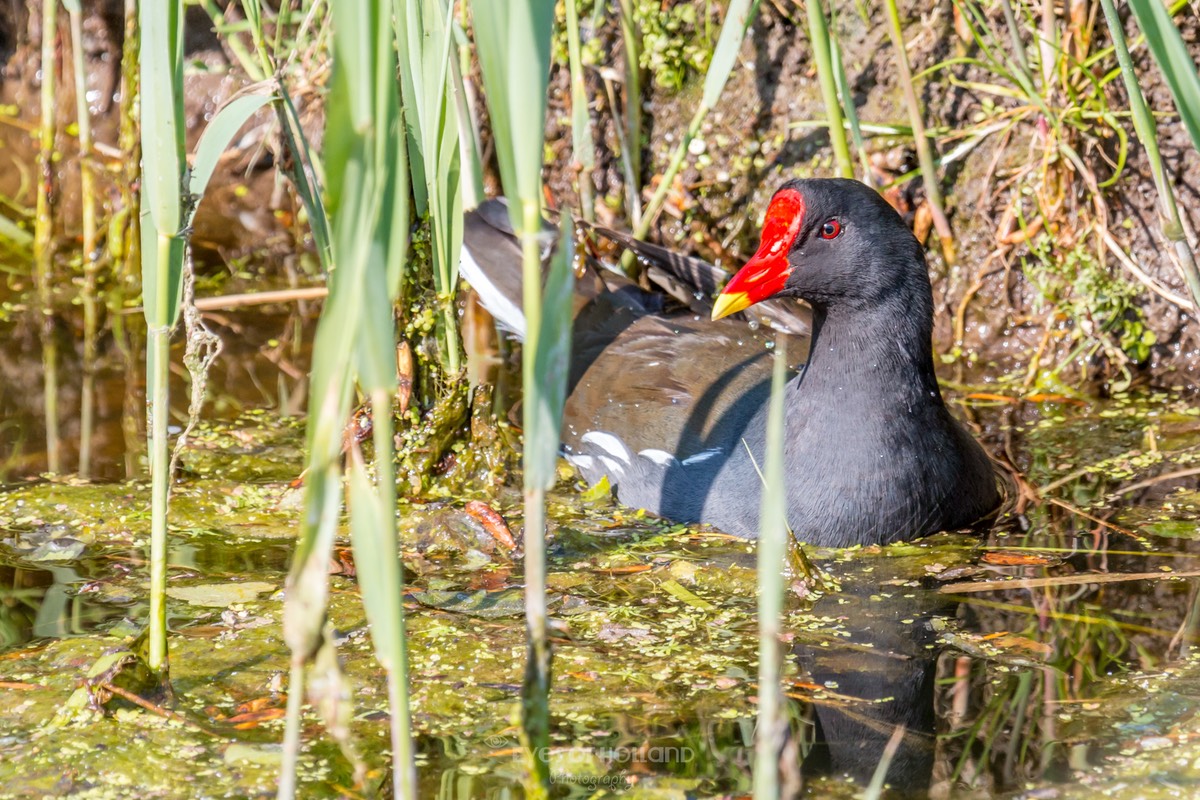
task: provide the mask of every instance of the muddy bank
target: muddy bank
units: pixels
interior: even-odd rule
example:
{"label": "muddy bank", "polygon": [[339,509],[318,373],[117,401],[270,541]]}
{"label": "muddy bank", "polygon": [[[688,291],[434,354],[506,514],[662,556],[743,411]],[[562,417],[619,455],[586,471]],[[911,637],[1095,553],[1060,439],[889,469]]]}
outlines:
{"label": "muddy bank", "polygon": [[[946,267],[933,240],[928,248],[937,304],[936,345],[985,375],[1024,374],[1037,352],[1042,374],[1063,366],[1063,378],[1093,377],[1111,381],[1125,365],[1132,374],[1161,384],[1194,386],[1200,365],[1200,329],[1193,316],[1145,289],[1109,254],[1081,266],[1071,261],[1061,271],[1042,254],[1051,243],[1062,252],[1097,250],[1096,230],[1082,226],[1093,206],[1076,175],[1065,189],[1060,227],[1043,241],[1024,242],[1010,209],[1019,207],[1032,220],[1033,208],[1020,197],[1031,190],[1018,171],[1046,155],[1043,121],[1033,118],[1007,135],[990,135],[944,170],[943,188],[960,255],[957,266]],[[818,123],[825,115],[800,5],[787,2],[762,3],[724,94],[705,124],[701,139],[657,231],[663,241],[734,266],[754,250],[760,211],[783,180],[833,173],[828,137]],[[1187,291],[1159,233],[1155,191],[1147,162],[1127,118],[1119,120],[1130,139],[1128,162],[1119,181],[1102,195],[1111,213],[1107,224],[1118,243],[1159,283],[1186,298]],[[882,7],[872,7],[867,18],[843,9],[836,26],[861,123],[906,128],[907,121]],[[1154,110],[1169,111],[1159,122],[1160,144],[1182,208],[1193,229],[1200,227],[1200,158],[1176,115],[1167,90],[1144,47],[1133,51],[1144,89]],[[927,126],[943,137],[983,124],[1006,105],[969,84],[997,80],[978,68],[955,67],[920,82]],[[699,100],[702,72],[686,69],[682,90],[664,87],[651,69],[646,77],[647,180],[663,171]],[[914,74],[949,58],[979,55],[959,34],[951,2],[907,4],[905,37]],[[591,82],[601,152],[596,177],[600,194],[614,204],[622,191],[612,114],[599,79]],[[1111,316],[1147,327],[1154,335],[1149,351],[1130,345],[1140,329],[1130,328],[1125,354],[1073,354],[1090,324],[1102,325]],[[867,137],[876,179],[886,182],[917,167],[911,138],[879,133]],[[570,144],[568,78],[561,69],[553,82],[551,146],[566,163]],[[1100,127],[1072,142],[1101,179],[1111,174],[1117,134]],[[911,218],[918,216],[924,193],[919,178],[896,187],[900,207]],[[566,206],[574,199],[570,173],[552,170],[548,179]],[[1104,276],[1112,276],[1131,297],[1128,309],[1114,307]],[[1125,107],[1124,90],[1118,80],[1107,83],[1106,98],[1115,111]],[[1186,16],[1182,29],[1198,60],[1197,20]],[[597,33],[614,53],[622,50],[619,33],[602,27]],[[705,25],[700,21],[679,36],[700,39]],[[1093,32],[1098,50],[1106,38],[1102,21]],[[944,155],[963,143],[948,140],[940,147]],[[1055,95],[1051,103],[1070,104]]]}
{"label": "muddy bank", "polygon": [[[1046,120],[1033,116],[1005,133],[985,136],[944,168],[944,190],[961,258],[952,268],[943,263],[933,241],[929,248],[937,302],[936,346],[963,370],[994,377],[1011,376],[1029,385],[1093,378],[1106,386],[1147,378],[1157,384],[1193,386],[1200,367],[1200,329],[1191,316],[1138,283],[1098,241],[1101,225],[1161,287],[1180,295],[1187,293],[1157,229],[1156,198],[1145,157],[1121,111],[1126,104],[1120,80],[1109,80],[1094,101],[1111,107],[1130,139],[1127,163],[1119,180],[1100,194],[1108,215],[1102,220],[1074,167],[1047,167],[1061,197],[1045,231],[1039,231],[1029,194],[1045,188],[1022,170],[1042,159],[1053,161]],[[733,267],[747,256],[756,244],[757,218],[773,190],[787,178],[831,174],[831,157],[802,8],[790,0],[761,4],[725,93],[708,120],[654,235],[680,248]],[[265,113],[252,122],[217,174],[196,220],[194,242],[217,263],[251,253],[258,259],[294,256],[308,245],[298,205],[275,166],[273,120]],[[704,68],[722,18],[721,4],[634,3],[643,21],[643,169],[639,178],[648,196],[697,104]],[[13,111],[0,155],[0,195],[26,207],[31,204],[36,158],[28,129],[37,117],[38,20],[27,16],[21,4],[11,4],[0,18],[0,43],[9,55],[0,97]],[[585,62],[597,143],[597,213],[614,224],[627,225],[618,132],[626,111],[620,80],[611,96],[604,85],[621,66],[624,46],[615,18],[589,15],[598,25],[585,27]],[[862,123],[902,130],[907,123],[881,9],[840,15],[835,26]],[[979,87],[997,78],[978,66],[958,64],[920,79],[927,124],[938,134],[943,155],[964,145],[955,135],[976,130],[1011,107]],[[221,102],[248,82],[201,8],[189,8],[187,115],[190,142]],[[90,96],[103,153],[115,152],[122,33],[119,3],[94,5],[85,28]],[[1174,114],[1169,95],[1144,47],[1133,50],[1149,102],[1160,112],[1160,143],[1183,210],[1193,228],[1200,227],[1200,158]],[[950,2],[902,8],[914,73],[949,59],[978,56]],[[559,206],[575,208],[566,69],[560,64],[552,77],[546,179]],[[1098,124],[1080,133],[1066,127],[1062,135],[1100,180],[1112,175],[1118,138],[1114,129]],[[911,137],[867,131],[875,180],[888,182],[915,168]],[[77,173],[70,136],[60,134],[56,210],[70,232],[77,214]],[[320,90],[328,72],[292,72],[293,92],[310,117],[309,131],[320,139]],[[905,180],[891,191],[897,205],[923,228],[920,180]],[[66,121],[74,116],[71,83],[60,76],[72,46],[61,36],[59,109]],[[1196,18],[1180,17],[1185,37],[1200,58]],[[1107,37],[1095,20],[1087,32],[1094,53]],[[1069,105],[1061,87],[1050,87],[1046,96],[1055,109]],[[110,211],[117,201],[111,182],[104,191]],[[104,157],[113,168],[118,154]]]}

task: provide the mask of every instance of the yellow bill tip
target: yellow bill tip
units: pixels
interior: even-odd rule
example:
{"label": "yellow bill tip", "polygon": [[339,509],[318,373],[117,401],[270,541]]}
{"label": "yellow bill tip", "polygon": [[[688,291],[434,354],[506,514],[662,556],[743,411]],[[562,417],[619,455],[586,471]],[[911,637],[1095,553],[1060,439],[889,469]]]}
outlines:
{"label": "yellow bill tip", "polygon": [[717,320],[742,310],[752,305],[752,301],[746,292],[738,292],[723,292],[716,299],[712,312],[712,320]]}

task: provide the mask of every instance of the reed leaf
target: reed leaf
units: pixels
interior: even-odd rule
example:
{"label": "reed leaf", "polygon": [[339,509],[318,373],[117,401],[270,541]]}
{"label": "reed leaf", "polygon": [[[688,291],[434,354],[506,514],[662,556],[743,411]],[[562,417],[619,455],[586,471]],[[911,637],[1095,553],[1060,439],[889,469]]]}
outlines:
{"label": "reed leaf", "polygon": [[525,483],[544,489],[551,489],[555,481],[559,436],[561,430],[570,360],[574,283],[573,259],[574,255],[573,223],[569,215],[564,214],[560,225],[557,255],[546,278],[540,327],[537,336],[531,378],[537,391],[525,394],[527,407],[525,419],[526,431],[534,434],[526,436],[524,454]]}
{"label": "reed leaf", "polygon": [[492,121],[502,185],[510,200],[509,209],[514,229],[533,233],[537,230],[527,230],[523,204],[532,202],[540,206],[541,178],[544,141],[543,132],[550,59],[550,37],[553,21],[553,2],[549,0],[517,0],[507,3],[496,0],[475,0],[472,5],[476,46]]}
{"label": "reed leaf", "polygon": [[[1151,169],[1158,195],[1161,217],[1161,229],[1165,238],[1172,243],[1195,308],[1200,309],[1200,269],[1182,223],[1172,184],[1167,174],[1158,145],[1155,120],[1147,105],[1136,75],[1124,34],[1124,29],[1112,0],[1100,0],[1128,95],[1131,115],[1135,130],[1144,149]],[[1189,68],[1194,72],[1194,64]]]}
{"label": "reed leaf", "polygon": [[592,173],[595,167],[595,147],[587,93],[583,71],[578,14],[578,0],[565,0],[571,94],[572,151],[577,169],[577,183],[582,215],[589,222],[594,222],[594,194]]}
{"label": "reed leaf", "polygon": [[896,0],[886,0],[885,4],[889,25],[888,29],[895,51],[902,93],[909,115],[928,204],[946,262],[952,265],[956,260],[956,250],[952,232],[944,210],[944,204],[933,149],[924,125],[923,113],[913,80],[903,36],[903,31]]}
{"label": "reed leaf", "polygon": [[828,133],[834,154],[838,176],[853,179],[853,165],[846,136],[843,112],[838,96],[837,79],[833,55],[836,45],[831,43],[829,26],[822,3],[818,0],[810,0],[806,3],[809,23],[809,35],[828,122]]}
{"label": "reed leaf", "polygon": [[754,800],[774,800],[780,796],[778,759],[783,745],[786,720],[783,710],[784,697],[782,692],[780,666],[782,662],[780,639],[785,577],[782,566],[787,563],[788,533],[786,515],[786,491],[784,481],[784,398],[787,375],[785,339],[777,337],[774,359],[770,404],[768,409],[764,481],[761,504],[757,561],[759,643],[758,704],[755,747]]}
{"label": "reed leaf", "polygon": [[[183,19],[182,2],[173,1],[159,4],[146,4],[140,8],[139,17],[143,47],[140,55],[141,119],[143,162],[143,209],[150,215],[157,231],[172,235],[179,230],[182,215],[180,193],[183,170],[184,135],[182,97],[182,47]],[[169,307],[155,310],[156,320],[174,319]],[[155,298],[150,296],[145,304],[148,310]]]}
{"label": "reed leaf", "polygon": [[[188,192],[198,200],[186,213],[185,228],[194,217],[199,198],[203,196],[217,164],[236,134],[249,119],[267,104],[276,99],[274,94],[245,94],[232,99],[220,108],[206,127],[197,145],[188,179]],[[266,85],[260,85],[264,90]]]}
{"label": "reed leaf", "polygon": [[[408,706],[407,672],[402,605],[402,578],[394,524],[395,484],[390,398],[395,384],[393,306],[408,248],[409,183],[405,141],[395,77],[398,66],[392,22],[396,9],[387,1],[364,10],[343,4],[334,7],[333,78],[327,108],[325,145],[329,206],[334,215],[331,246],[336,268],[329,273],[330,295],[319,324],[314,349],[308,431],[309,463],[304,523],[289,577],[284,620],[285,638],[292,651],[292,694],[302,693],[304,665],[322,643],[328,592],[326,565],[340,515],[342,431],[348,417],[355,382],[372,398],[378,488],[372,488],[360,463],[351,473],[351,533],[355,552],[365,567],[359,579],[377,656],[388,674],[392,724],[393,784],[397,797],[414,797],[415,785]],[[289,703],[279,798],[294,795],[299,747],[299,704]]]}
{"label": "reed leaf", "polygon": [[1200,74],[1195,61],[1189,52],[1178,27],[1174,23],[1171,13],[1161,0],[1129,0],[1129,6],[1137,20],[1138,25],[1145,35],[1146,43],[1165,78],[1183,122],[1196,146],[1200,150]]}
{"label": "reed leaf", "polygon": [[571,263],[570,222],[565,217],[560,258],[552,268],[543,298],[541,252],[541,180],[547,88],[550,64],[550,39],[554,15],[554,0],[474,0],[472,7],[477,53],[483,77],[503,186],[509,198],[509,216],[523,246],[523,303],[526,320],[525,358],[522,372],[524,405],[525,592],[528,654],[522,697],[522,731],[531,779],[526,787],[527,798],[549,797],[550,779],[548,759],[550,660],[546,605],[545,524],[545,491],[554,481],[555,457],[559,441],[570,328]]}
{"label": "reed leaf", "polygon": [[853,90],[846,73],[841,47],[837,35],[837,13],[833,13],[830,20],[830,54],[837,90],[845,117],[845,121],[850,133],[862,170],[862,182],[871,183],[872,172],[863,133],[863,127],[858,117]]}
{"label": "reed leaf", "polygon": [[454,303],[463,230],[458,110],[452,94],[453,21],[449,15],[453,3],[440,0],[402,0],[398,5],[395,23],[401,68],[401,79],[413,190],[418,214],[430,213],[432,229],[432,249],[435,287],[442,306],[440,329],[443,344],[442,365],[453,375],[459,371],[460,361],[458,323]]}
{"label": "reed leaf", "polygon": [[0,238],[9,246],[19,250],[29,250],[32,246],[34,237],[26,230],[6,216],[0,214]]}

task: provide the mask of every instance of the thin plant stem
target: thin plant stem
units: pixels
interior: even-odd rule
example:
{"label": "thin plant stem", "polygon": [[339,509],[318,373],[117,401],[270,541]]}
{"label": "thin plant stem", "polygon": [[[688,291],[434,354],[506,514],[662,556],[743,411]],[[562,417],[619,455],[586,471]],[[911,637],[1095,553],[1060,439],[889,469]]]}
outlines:
{"label": "thin plant stem", "polygon": [[82,256],[84,282],[82,296],[84,327],[78,471],[80,477],[86,479],[90,476],[92,439],[94,423],[95,389],[98,325],[97,281],[98,259],[97,244],[96,197],[92,158],[92,139],[90,113],[87,100],[82,28],[82,11],[78,8],[69,8],[76,101],[76,114],[78,134],[83,251]]}
{"label": "thin plant stem", "polygon": [[458,119],[460,162],[463,166],[463,176],[461,187],[464,209],[473,209],[486,198],[483,179],[482,150],[474,105],[475,101],[474,93],[464,77],[464,65],[469,70],[469,47],[465,45],[459,49],[466,52],[457,59],[450,58],[451,86]]}
{"label": "thin plant stem", "polygon": [[1026,76],[1030,75],[1028,56],[1021,36],[1021,32],[1014,12],[1011,6],[1010,0],[1002,0],[1001,5],[1013,47],[1016,64]]}
{"label": "thin plant stem", "polygon": [[[549,742],[549,714],[550,658],[547,622],[545,542],[545,488],[527,483],[524,494],[525,602],[528,648],[522,707],[522,725],[532,780],[527,790],[527,797],[548,797],[550,789],[548,754]],[[542,324],[542,288],[540,251],[537,235],[541,225],[540,209],[535,199],[525,199],[522,206],[523,302],[527,325],[526,356],[523,360],[523,380],[527,392],[537,388],[536,362],[537,340]],[[527,432],[536,427],[536,397],[527,397],[524,404],[525,428]],[[526,444],[527,459],[531,448]]]}
{"label": "thin plant stem", "polygon": [[60,440],[58,418],[58,356],[54,333],[51,284],[53,268],[53,211],[51,205],[56,117],[55,113],[57,21],[57,2],[44,2],[42,8],[41,75],[39,142],[39,179],[37,189],[34,250],[38,304],[41,317],[43,380],[43,408],[45,421],[47,469],[53,474],[60,470]]}
{"label": "thin plant stem", "polygon": [[688,147],[698,134],[711,108],[702,103],[696,110],[657,187],[649,202],[644,209],[640,222],[635,226],[635,237],[642,240],[648,233],[650,228],[664,204],[670,188],[688,156]]}
{"label": "thin plant stem", "polygon": [[780,639],[784,592],[783,564],[787,563],[788,533],[785,507],[784,472],[784,396],[786,380],[785,340],[777,336],[771,395],[767,424],[767,449],[760,518],[760,533],[757,558],[759,653],[758,680],[758,705],[755,747],[754,800],[774,800],[780,796],[778,757],[783,746],[785,721],[780,666],[782,662]]}
{"label": "thin plant stem", "polygon": [[577,5],[580,0],[565,0],[571,91],[573,152],[579,198],[583,218],[591,224],[595,218],[595,204],[592,172],[595,166],[594,142],[592,133],[588,99],[584,81]]}
{"label": "thin plant stem", "polygon": [[847,140],[842,109],[838,99],[837,84],[831,51],[830,32],[821,0],[808,0],[807,5],[810,40],[825,108],[830,140],[834,153],[838,176],[853,179],[853,164]]}
{"label": "thin plant stem", "polygon": [[[399,627],[398,634],[387,639],[391,643],[387,657],[387,672],[392,752],[393,783],[395,798],[415,798],[417,789],[411,721],[406,627],[403,607],[404,581],[394,524],[375,555],[396,566],[391,576],[394,607]],[[393,450],[392,398],[389,392],[377,389],[372,391],[373,435],[376,458],[376,482],[381,487],[394,487],[396,483]],[[389,510],[395,507],[394,490],[383,490],[383,503]]]}
{"label": "thin plant stem", "polygon": [[305,665],[303,655],[293,653],[289,675],[286,719],[282,755],[283,761],[276,796],[277,800],[289,800],[296,795],[296,778],[301,745],[300,726],[304,695],[304,685]]}
{"label": "thin plant stem", "polygon": [[836,16],[830,19],[830,46],[832,62],[842,109],[845,115],[845,119],[862,171],[862,182],[870,182],[872,171],[860,121],[857,114],[852,89],[846,74],[841,48],[837,36]]}
{"label": "thin plant stem", "polygon": [[544,798],[549,796],[550,780],[548,755],[549,735],[550,652],[548,638],[545,587],[546,574],[544,533],[545,529],[545,489],[527,488],[524,495],[525,535],[525,607],[527,627],[527,660],[522,697],[522,727],[532,781],[526,786],[526,798]]}
{"label": "thin plant stem", "polygon": [[251,82],[263,81],[269,72],[264,73],[259,63],[255,62],[255,56],[249,52],[240,36],[226,31],[227,22],[223,9],[213,0],[201,0],[200,4],[212,20],[214,31],[221,36],[221,41],[226,44]]}
{"label": "thin plant stem", "polygon": [[[150,467],[152,478],[152,527],[151,531],[149,641],[148,667],[157,675],[165,675],[168,667],[166,633],[167,515],[169,498],[168,447],[170,337],[172,325],[150,326],[148,333],[148,354],[150,359],[148,417]],[[170,263],[172,235],[160,233],[157,240],[159,265]],[[161,279],[158,283],[160,309],[168,303],[169,282]]]}
{"label": "thin plant stem", "polygon": [[927,199],[944,256],[948,264],[955,263],[955,247],[952,232],[945,214],[943,201],[932,148],[924,126],[923,117],[907,56],[902,27],[896,0],[887,0],[886,5],[889,21],[889,32],[896,52],[900,86],[909,114]]}
{"label": "thin plant stem", "polygon": [[125,155],[126,168],[120,188],[122,208],[128,210],[122,247],[124,259],[120,267],[122,283],[130,283],[140,269],[140,194],[136,189],[141,179],[141,147],[137,116],[137,108],[139,89],[139,53],[140,35],[137,0],[125,0],[125,21],[124,40],[121,56],[121,76],[120,127],[118,137],[119,150]]}
{"label": "thin plant stem", "polygon": [[[685,133],[640,220],[635,226],[635,237],[641,239],[645,237],[663,205],[671,187],[688,154],[688,147],[698,134],[708,114],[717,103],[736,63],[737,53],[757,10],[757,3],[750,0],[734,0],[727,6],[726,17],[704,81],[702,97]],[[627,251],[622,263],[626,270],[632,269],[632,254]]]}
{"label": "thin plant stem", "polygon": [[641,205],[641,153],[642,131],[640,47],[632,0],[620,0],[620,21],[624,47],[626,68],[625,83],[625,113],[626,143],[622,153],[628,165],[627,174],[634,176],[634,184],[627,186],[627,210],[631,223],[636,227],[641,228],[643,216]]}

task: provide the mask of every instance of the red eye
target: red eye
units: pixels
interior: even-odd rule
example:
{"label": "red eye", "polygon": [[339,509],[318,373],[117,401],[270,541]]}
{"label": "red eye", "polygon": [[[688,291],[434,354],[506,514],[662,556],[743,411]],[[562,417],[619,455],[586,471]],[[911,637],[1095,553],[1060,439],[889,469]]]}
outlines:
{"label": "red eye", "polygon": [[836,238],[840,234],[842,229],[840,223],[836,220],[830,220],[825,222],[820,231],[821,238],[828,239]]}

